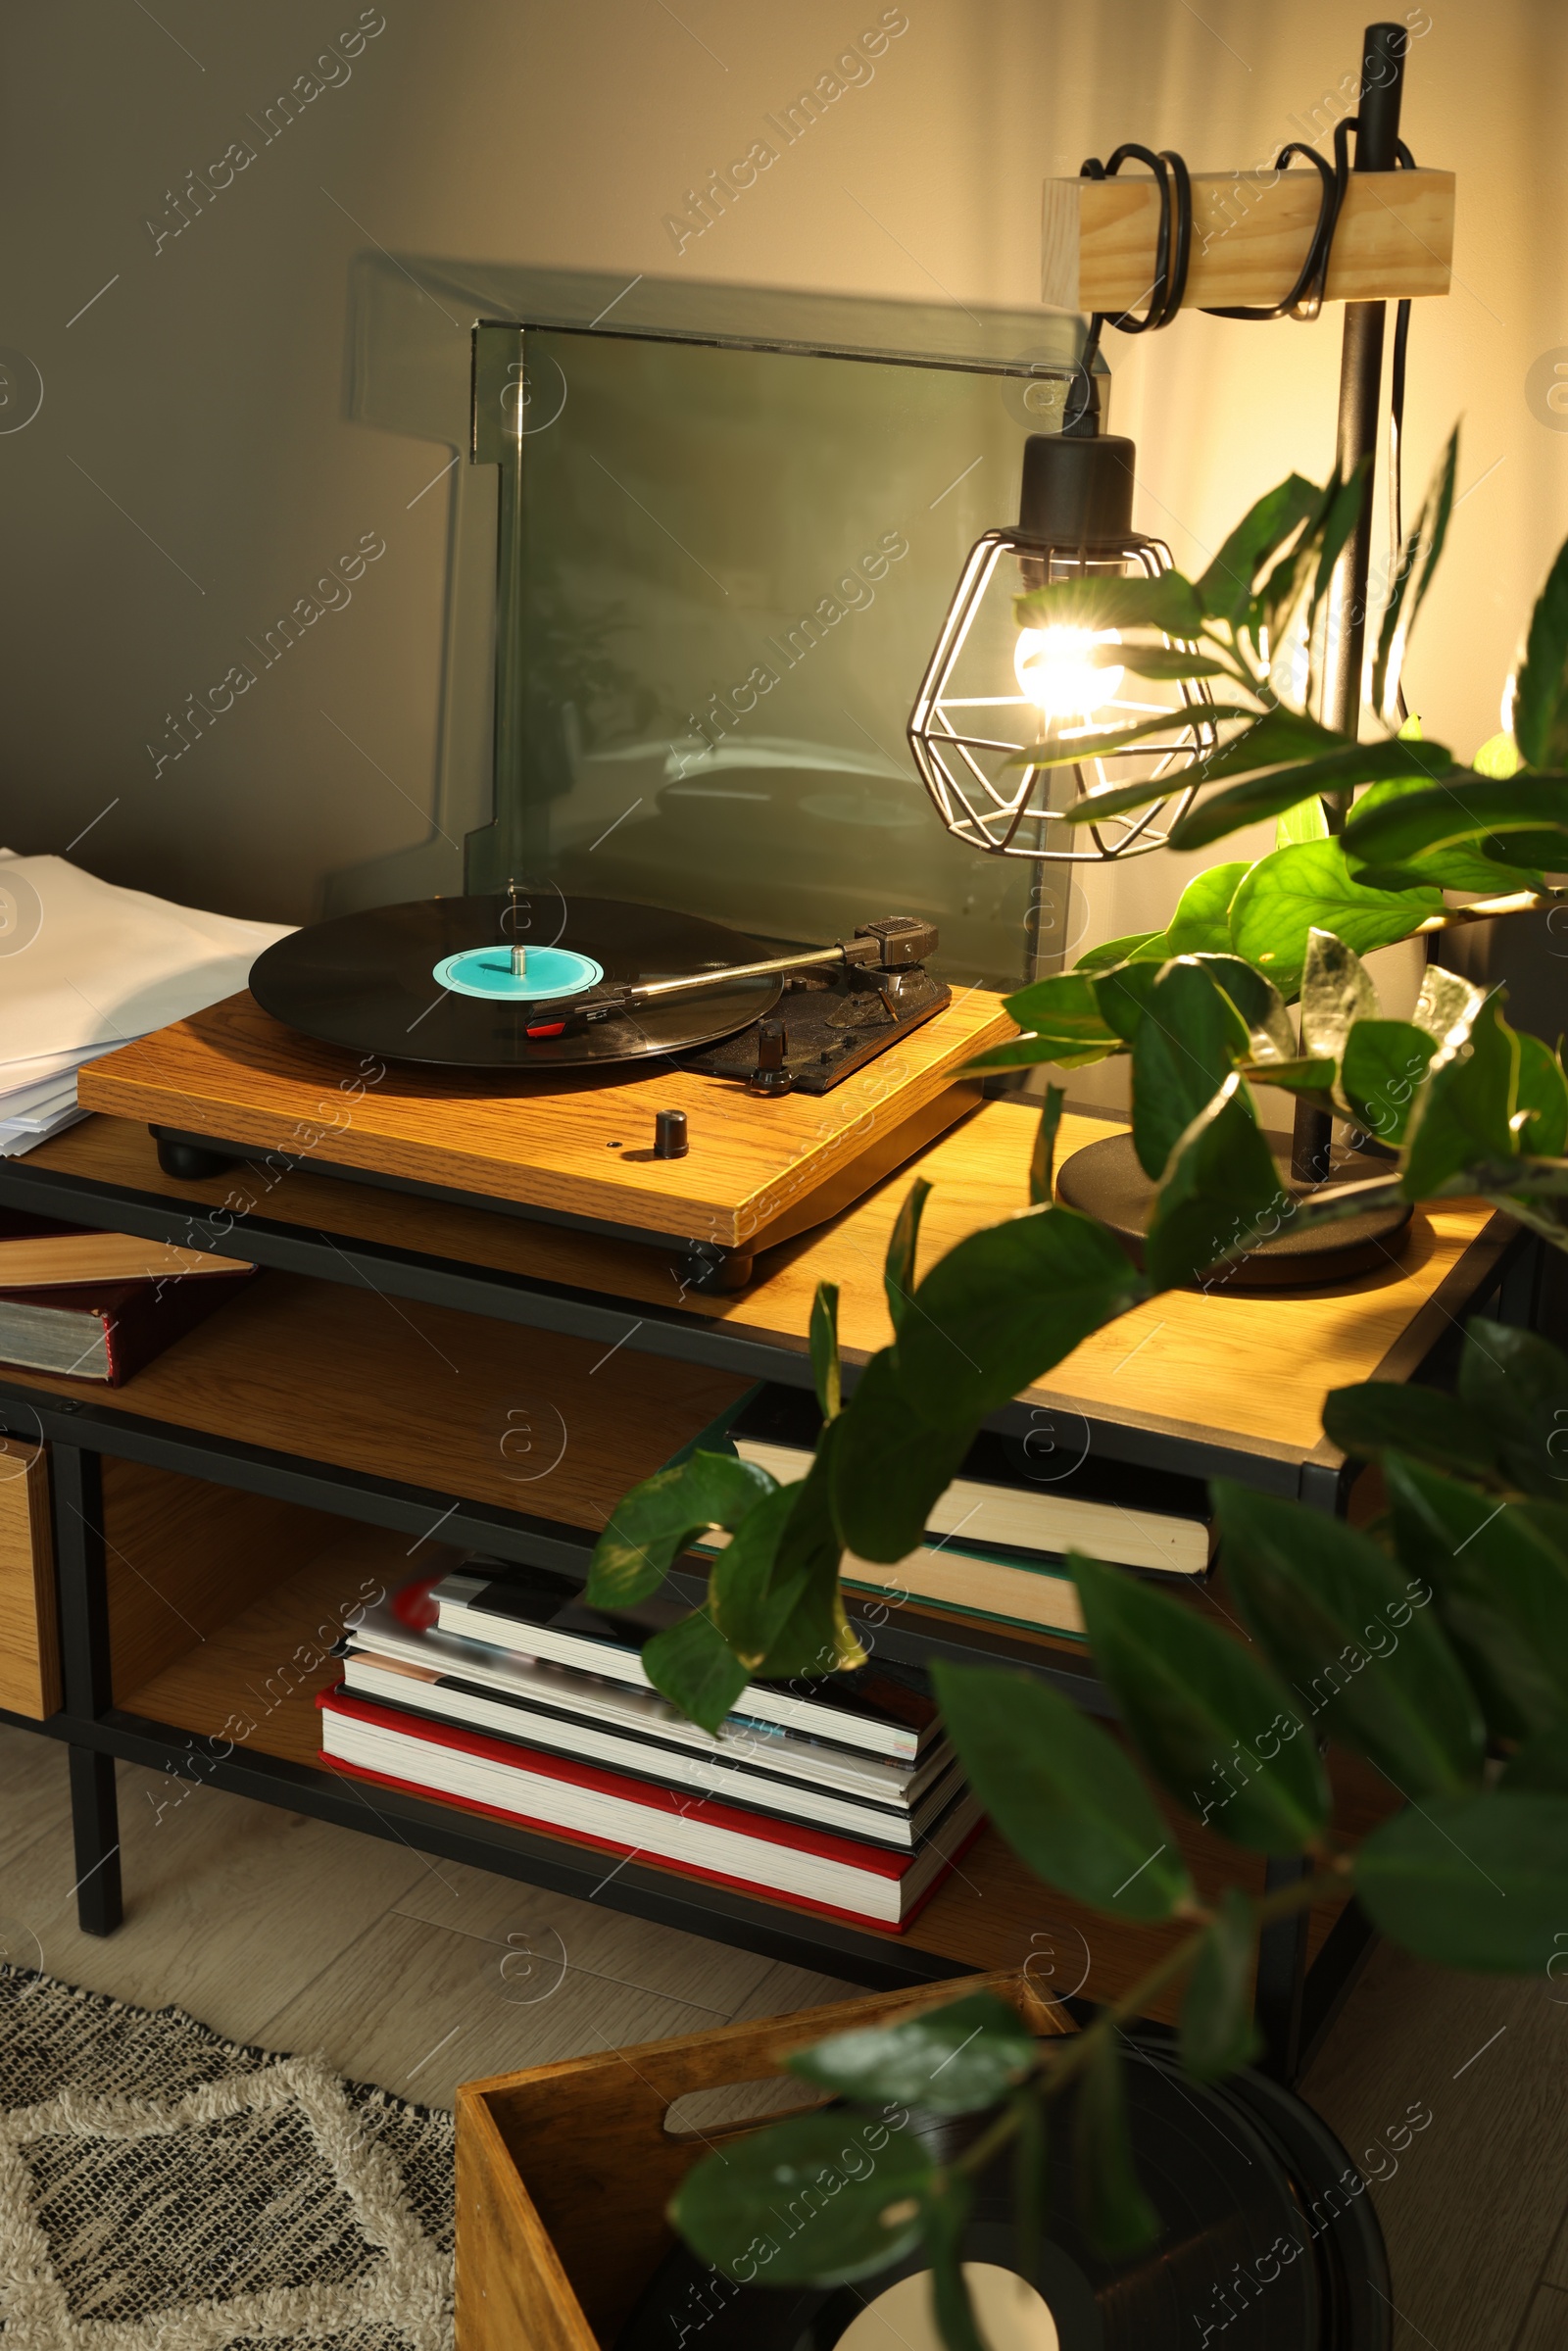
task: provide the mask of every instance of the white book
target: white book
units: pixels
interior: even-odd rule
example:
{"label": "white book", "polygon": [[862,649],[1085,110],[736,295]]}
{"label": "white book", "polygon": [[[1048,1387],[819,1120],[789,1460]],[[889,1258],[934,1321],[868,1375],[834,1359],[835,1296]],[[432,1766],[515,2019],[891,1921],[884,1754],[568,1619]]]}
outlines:
{"label": "white book", "polygon": [[573,1717],[607,1728],[622,1738],[687,1750],[719,1766],[743,1760],[774,1774],[872,1805],[906,1807],[917,1801],[954,1761],[953,1745],[945,1736],[927,1748],[916,1763],[887,1759],[737,1713],[726,1719],[716,1736],[691,1721],[653,1689],[532,1658],[483,1641],[435,1630],[412,1629],[386,1603],[361,1611],[351,1625],[350,1680],[356,1651],[429,1672],[470,1690],[494,1692],[522,1703],[543,1717]]}
{"label": "white book", "polygon": [[357,1694],[648,1779],[666,1787],[697,1789],[742,1808],[762,1810],[804,1824],[818,1825],[899,1849],[910,1849],[964,1786],[961,1768],[955,1757],[912,1804],[846,1795],[766,1770],[765,1755],[757,1762],[736,1750],[710,1757],[689,1752],[677,1744],[660,1744],[573,1716],[545,1711],[500,1691],[469,1687],[429,1667],[357,1648],[345,1658],[344,1687]]}
{"label": "white book", "polygon": [[[645,1689],[653,1688],[641,1661],[640,1642],[658,1629],[658,1620],[675,1622],[687,1611],[650,1601],[611,1619],[576,1603],[562,1608],[548,1621],[538,1621],[523,1602],[514,1602],[505,1579],[463,1570],[443,1579],[433,1592],[441,1631]],[[833,1676],[787,1685],[759,1682],[746,1685],[732,1712],[904,1761],[912,1761],[942,1738],[934,1705],[906,1689],[898,1714],[858,1698],[859,1676]],[[637,1620],[644,1626],[639,1639],[617,1637],[614,1626]]]}
{"label": "white book", "polygon": [[[1206,1518],[1147,1509],[1078,1494],[1044,1482],[1037,1485],[958,1477],[933,1504],[926,1523],[929,1535],[959,1537],[967,1547],[998,1545],[1058,1558],[1071,1547],[1119,1565],[1196,1576],[1206,1572],[1212,1551],[1212,1528]],[[738,1455],[787,1485],[805,1478],[813,1453],[804,1446],[747,1435],[739,1424],[731,1433]]]}

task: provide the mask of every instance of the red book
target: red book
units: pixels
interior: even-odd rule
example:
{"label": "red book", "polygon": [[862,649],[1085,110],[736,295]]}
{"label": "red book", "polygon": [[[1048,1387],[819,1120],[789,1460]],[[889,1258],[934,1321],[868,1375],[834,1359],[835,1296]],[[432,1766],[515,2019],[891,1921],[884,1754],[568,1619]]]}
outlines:
{"label": "red book", "polygon": [[153,1280],[87,1282],[42,1290],[0,1290],[0,1364],[121,1385],[231,1298],[251,1279],[255,1269],[247,1264],[229,1273]]}
{"label": "red book", "polygon": [[984,1824],[977,1798],[966,1790],[912,1852],[904,1852],[673,1789],[551,1752],[452,1728],[354,1697],[341,1689],[320,1693],[324,1758],[339,1769],[416,1793],[434,1793],[489,1817],[517,1821],[608,1853],[673,1863],[690,1875],[748,1893],[778,1894],[827,1914],[900,1931],[907,1925]]}

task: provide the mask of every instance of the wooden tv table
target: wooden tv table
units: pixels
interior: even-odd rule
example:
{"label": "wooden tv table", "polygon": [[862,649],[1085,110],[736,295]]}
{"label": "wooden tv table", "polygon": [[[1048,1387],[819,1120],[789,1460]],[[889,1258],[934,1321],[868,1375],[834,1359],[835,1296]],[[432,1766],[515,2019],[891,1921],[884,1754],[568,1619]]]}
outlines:
{"label": "wooden tv table", "polygon": [[[1116,1994],[1160,1951],[1165,1932],[1095,1917],[1038,1884],[989,1832],[905,1935],[858,1928],[636,1859],[608,1873],[604,1854],[569,1838],[478,1818],[433,1799],[381,1793],[375,1813],[318,1762],[315,1691],[331,1680],[330,1630],[368,1592],[473,1548],[580,1575],[613,1502],[757,1378],[809,1385],[807,1321],[816,1282],[838,1282],[848,1376],[890,1337],[880,1274],[889,1231],[915,1171],[930,1180],[922,1260],[1025,1202],[1035,1112],[1004,1100],[984,1103],[832,1220],[760,1253],[744,1294],[705,1296],[681,1278],[679,1251],[312,1173],[240,1168],[186,1182],[163,1172],[147,1126],[101,1114],[0,1168],[0,1203],[252,1258],[266,1269],[241,1297],[122,1388],[20,1371],[0,1377],[0,1426],[21,1475],[0,1481],[0,1625],[36,1600],[32,1655],[0,1676],[4,1717],[66,1740],[71,1750],[80,1915],[88,1932],[112,1933],[121,1914],[113,1763],[121,1756],[879,1987],[1026,1964],[1036,1984],[1091,2000]],[[1531,1320],[1540,1250],[1505,1218],[1460,1202],[1423,1213],[1397,1262],[1340,1291],[1265,1297],[1167,1293],[1094,1337],[997,1421],[1103,1457],[1244,1480],[1332,1512],[1346,1507],[1350,1475],[1319,1428],[1327,1389],[1365,1377],[1408,1378],[1473,1307]],[[1266,1936],[1256,1993],[1274,2066],[1294,2074],[1332,2011],[1366,1939],[1354,1915],[1328,1910]],[[908,1606],[866,1608],[861,1638],[892,1658],[988,1657],[1043,1677],[1092,1710],[1110,1711],[1080,1644]],[[1345,1819],[1368,1825],[1394,1800],[1366,1767],[1336,1761]],[[1171,1823],[1200,1882],[1215,1885],[1224,1848],[1176,1815]],[[1067,1117],[1060,1151],[1099,1138],[1105,1122]]]}

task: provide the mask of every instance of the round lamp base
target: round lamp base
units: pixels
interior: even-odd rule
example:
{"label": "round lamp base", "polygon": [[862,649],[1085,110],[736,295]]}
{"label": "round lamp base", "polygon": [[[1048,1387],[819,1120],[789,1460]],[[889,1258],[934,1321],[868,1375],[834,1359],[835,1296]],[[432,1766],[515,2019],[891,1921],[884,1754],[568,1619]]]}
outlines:
{"label": "round lamp base", "polygon": [[[1293,1226],[1287,1217],[1279,1233],[1224,1265],[1214,1282],[1234,1291],[1281,1290],[1342,1283],[1388,1267],[1403,1251],[1413,1214],[1408,1202],[1367,1210],[1316,1229]],[[1142,1266],[1144,1240],[1157,1190],[1138,1161],[1130,1133],[1121,1133],[1088,1146],[1069,1156],[1057,1172],[1055,1188],[1058,1200],[1096,1218],[1113,1232],[1135,1262]],[[1346,1183],[1388,1174],[1389,1162],[1352,1154],[1335,1173]],[[1281,1191],[1294,1200],[1308,1197],[1314,1188],[1297,1182],[1283,1163],[1279,1167]]]}

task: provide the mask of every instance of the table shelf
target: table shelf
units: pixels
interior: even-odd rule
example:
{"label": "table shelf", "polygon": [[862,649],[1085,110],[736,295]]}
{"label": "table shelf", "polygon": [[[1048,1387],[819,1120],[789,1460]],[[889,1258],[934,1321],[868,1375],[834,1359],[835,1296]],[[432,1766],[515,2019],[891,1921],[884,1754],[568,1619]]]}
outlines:
{"label": "table shelf", "polygon": [[[137,1753],[154,1743],[178,1742],[171,1778],[238,1786],[299,1808],[378,1821],[381,1834],[398,1835],[410,1820],[447,1851],[482,1848],[490,1866],[526,1879],[542,1873],[566,1891],[754,1946],[766,1945],[806,1966],[831,1966],[868,1983],[898,1984],[997,1967],[1028,1967],[1040,1986],[1093,2001],[1115,1997],[1182,1932],[1103,1919],[1054,1892],[1033,1877],[993,1830],[987,1830],[907,1931],[856,1930],[772,1894],[739,1895],[670,1865],[641,1861],[623,1869],[588,1840],[492,1821],[438,1796],[403,1795],[333,1770],[320,1756],[318,1693],[339,1679],[325,1640],[368,1593],[400,1579],[408,1568],[401,1543],[362,1527],[348,1531],[139,1686],[115,1694],[116,1751]],[[1203,1890],[1212,1892],[1235,1875],[1236,1855],[1222,1841],[1167,1806],[1171,1830]],[[1360,1826],[1377,1813],[1381,1796],[1370,1776],[1346,1759],[1340,1764],[1342,1817]],[[1314,1955],[1337,1915],[1328,1905],[1314,1923]],[[440,1573],[452,1556],[435,1555],[427,1572]],[[1382,1811],[1397,1801],[1384,1788]]]}
{"label": "table shelf", "polygon": [[[423,1562],[477,1549],[580,1575],[613,1505],[760,1377],[808,1383],[808,1314],[817,1282],[839,1283],[848,1384],[889,1336],[880,1274],[890,1230],[915,1171],[931,1179],[923,1261],[1026,1203],[1033,1113],[989,1102],[823,1227],[761,1255],[751,1289],[730,1298],[681,1292],[668,1251],[298,1169],[268,1187],[251,1170],[197,1184],[166,1178],[144,1129],[98,1116],[0,1169],[0,1203],[255,1258],[265,1269],[243,1293],[122,1389],[25,1372],[0,1378],[0,1428],[50,1447],[65,1702],[41,1727],[71,1746],[80,1916],[88,1932],[111,1933],[120,1920],[114,1758],[134,1760],[877,1986],[1025,1964],[1049,1987],[1100,1999],[1123,1990],[1162,1948],[1165,1933],[1089,1914],[1039,1885],[989,1831],[905,1935],[858,1928],[636,1859],[614,1868],[597,1847],[411,1793],[370,1788],[321,1766],[314,1696],[324,1658],[250,1718],[242,1710],[340,1603],[349,1573],[403,1579]],[[1048,1416],[1095,1454],[1206,1476],[1226,1474],[1331,1510],[1347,1507],[1348,1468],[1320,1433],[1325,1392],[1354,1379],[1410,1377],[1458,1317],[1494,1297],[1504,1319],[1528,1320],[1538,1245],[1476,1203],[1446,1203],[1418,1218],[1409,1250],[1384,1274],[1340,1290],[1262,1298],[1169,1292],[1094,1336],[994,1423],[1026,1431]],[[1265,1936],[1256,1997],[1277,2070],[1294,2073],[1367,1941],[1357,1917],[1327,1907]],[[1070,1641],[906,1605],[875,1627],[884,1655],[915,1661],[977,1656],[1041,1676],[1092,1710],[1111,1711],[1085,1652]],[[160,1554],[201,1641],[128,1637],[107,1543],[128,1542],[126,1510]],[[1172,1809],[1171,1829],[1202,1887],[1235,1871],[1235,1855]],[[1391,1802],[1371,1774],[1334,1759],[1343,1818],[1366,1823]],[[200,1555],[198,1488],[226,1495],[224,1577]],[[253,1542],[240,1525],[287,1520],[287,1543]],[[1065,1120],[1064,1150],[1103,1134],[1104,1122]],[[698,1563],[683,1563],[676,1588],[700,1598]],[[160,1504],[158,1479],[186,1499]]]}

